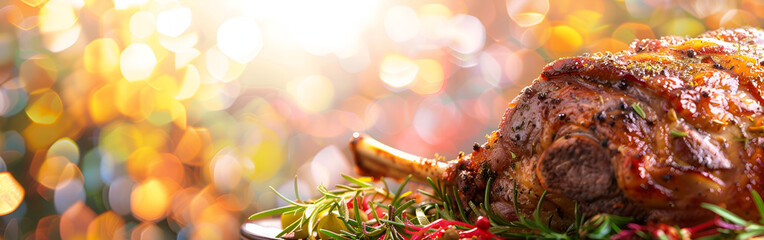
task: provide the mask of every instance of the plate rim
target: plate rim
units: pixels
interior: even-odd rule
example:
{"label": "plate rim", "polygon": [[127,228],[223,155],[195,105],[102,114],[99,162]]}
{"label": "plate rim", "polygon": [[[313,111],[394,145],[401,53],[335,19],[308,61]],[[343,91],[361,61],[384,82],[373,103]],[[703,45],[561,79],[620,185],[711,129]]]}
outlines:
{"label": "plate rim", "polygon": [[[272,229],[280,231],[283,229],[272,227],[273,223],[278,223],[280,226],[280,218],[263,218],[265,219],[248,220],[241,224],[240,229],[240,234],[242,239],[261,240],[281,240],[284,238],[276,238],[272,236],[253,232],[247,229],[247,226],[253,224],[259,227],[268,229]],[[262,224],[264,223],[270,223],[268,224]]]}

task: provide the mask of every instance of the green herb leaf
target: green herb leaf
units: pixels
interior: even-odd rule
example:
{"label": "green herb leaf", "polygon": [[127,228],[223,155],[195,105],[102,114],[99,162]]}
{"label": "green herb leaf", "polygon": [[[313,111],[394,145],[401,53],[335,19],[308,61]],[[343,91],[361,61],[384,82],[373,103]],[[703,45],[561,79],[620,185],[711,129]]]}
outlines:
{"label": "green herb leaf", "polygon": [[741,233],[735,238],[742,240],[747,239],[751,239],[760,235],[764,235],[764,231],[760,231],[753,231]]}
{"label": "green herb leaf", "polygon": [[429,197],[430,198],[435,199],[433,200],[438,200],[440,199],[436,196],[430,193],[420,189],[417,189],[417,190],[419,193]]}
{"label": "green herb leaf", "polygon": [[372,201],[369,202],[370,209],[372,209],[372,211],[371,211],[374,218],[378,223],[380,220],[376,210],[375,203]]}
{"label": "green herb leaf", "polygon": [[576,232],[578,232],[582,227],[584,223],[585,219],[585,214],[583,214],[580,210],[579,204],[576,200],[574,212],[575,218],[574,227],[573,231]]}
{"label": "green herb leaf", "polygon": [[534,221],[544,230],[550,232],[552,232],[552,230],[548,228],[548,226],[541,221],[540,216],[540,211],[541,205],[547,193],[547,191],[544,191],[540,197],[535,210],[533,214]]}
{"label": "green herb leaf", "polygon": [[341,198],[340,197],[330,192],[326,187],[321,184],[318,187],[318,191],[324,195],[324,197],[339,198]]}
{"label": "green herb leaf", "polygon": [[269,188],[282,199],[293,205],[295,205],[303,207],[307,207],[308,206],[300,203],[298,203],[293,201],[287,198],[277,191],[275,188],[271,187]]}
{"label": "green herb leaf", "polygon": [[[456,190],[456,188],[452,188],[454,196],[455,196],[455,201],[461,217],[462,217],[462,221],[466,221],[467,219],[466,214],[463,207],[462,208],[460,196],[458,194]],[[446,196],[447,198],[449,197],[447,196]],[[450,204],[445,204],[448,205]]]}
{"label": "green herb leaf", "polygon": [[[513,180],[513,200],[512,198],[513,209],[519,209],[517,205],[517,198],[518,194],[517,187],[516,183],[517,184],[516,180]],[[524,222],[524,217],[522,213],[521,213],[517,216],[520,222]]]}
{"label": "green herb leaf", "polygon": [[416,208],[415,212],[417,220],[420,225],[426,225],[430,224],[430,223],[425,214],[423,209],[421,208]]}
{"label": "green herb leaf", "polygon": [[642,108],[641,107],[639,102],[635,102],[637,103],[633,103],[631,106],[634,110],[640,117],[644,119],[645,118],[645,114]]}
{"label": "green herb leaf", "polygon": [[[442,194],[440,190],[440,187],[434,183],[434,181],[429,177],[427,177],[427,181],[431,187],[432,189],[433,187],[434,195],[435,195],[439,197],[443,195]],[[436,199],[442,201],[443,199],[441,198]]]}
{"label": "green herb leaf", "polygon": [[646,233],[642,231],[637,231],[634,233],[642,239],[652,239],[651,236]]}
{"label": "green herb leaf", "polygon": [[688,135],[684,132],[679,131],[675,130],[672,129],[670,132],[671,135],[675,137],[684,137]]}
{"label": "green herb leaf", "polygon": [[359,197],[360,192],[356,192],[356,194],[353,198],[353,205],[354,215],[354,219],[358,220],[362,219],[360,217],[360,210],[359,205],[361,204],[359,200],[362,197]]}
{"label": "green herb leaf", "polygon": [[390,189],[387,183],[384,178],[385,177],[381,177],[381,182],[384,184],[385,188],[385,192],[384,190],[385,196],[385,198],[389,198],[390,191],[388,190]]}
{"label": "green herb leaf", "polygon": [[469,201],[468,204],[471,210],[472,210],[475,215],[479,216],[483,216],[482,212],[480,212],[472,201]]}
{"label": "green herb leaf", "polygon": [[595,239],[609,239],[609,237],[617,232],[617,226],[612,220],[610,215],[598,215],[601,216],[598,220],[601,220],[598,226],[587,235],[588,238]]}
{"label": "green herb leaf", "polygon": [[355,184],[361,187],[372,187],[374,186],[370,184],[362,181],[356,178],[343,174],[341,174],[342,177],[350,182]]}
{"label": "green herb leaf", "polygon": [[455,218],[450,214],[446,211],[442,210],[437,211],[439,212],[440,217],[446,220],[455,220]]}
{"label": "green herb leaf", "polygon": [[302,221],[303,223],[303,218],[301,218],[296,221],[295,221],[291,224],[285,228],[279,233],[275,236],[278,237],[280,237],[287,233],[293,232],[298,226],[301,226]]}
{"label": "green herb leaf", "polygon": [[397,207],[396,206],[396,210],[394,213],[395,216],[397,216],[401,214],[402,212],[415,203],[416,203],[416,200],[414,199],[412,199],[404,203]]}
{"label": "green herb leaf", "polygon": [[537,201],[537,206],[533,213],[533,218],[538,222],[540,222],[540,217],[539,217],[541,205],[543,200],[545,197],[547,192],[545,191],[544,191],[539,199],[538,203]]}
{"label": "green herb leaf", "polygon": [[758,192],[754,190],[752,190],[751,193],[753,199],[755,203],[760,214],[760,218],[759,222],[763,224],[764,224],[764,202]]}
{"label": "green herb leaf", "polygon": [[665,233],[666,232],[660,231],[659,231],[657,235],[658,239],[661,240],[669,240]]}
{"label": "green herb leaf", "polygon": [[334,239],[348,239],[340,235],[328,230],[320,229],[319,231],[324,234],[325,234],[330,237]]}
{"label": "green herb leaf", "polygon": [[303,208],[304,207],[293,205],[288,205],[290,206],[286,206],[272,209],[256,213],[250,216],[248,219],[253,220],[251,219],[256,219],[275,215],[287,212],[294,211],[294,210]]}
{"label": "green herb leaf", "polygon": [[738,225],[746,225],[747,221],[739,217],[733,213],[719,206],[707,203],[701,203],[701,207],[705,208],[712,211],[723,218],[730,221],[731,222]]}
{"label": "green herb leaf", "polygon": [[484,210],[490,221],[496,225],[509,225],[510,223],[494,213],[491,206],[490,201],[490,194],[489,196],[491,185],[492,187],[492,182],[493,178],[489,178],[486,184],[486,190],[484,194],[484,201],[481,205],[481,208]]}
{"label": "green herb leaf", "polygon": [[402,223],[394,221],[384,219],[380,219],[380,222],[390,224],[395,226],[404,227],[406,226]]}
{"label": "green herb leaf", "polygon": [[294,188],[296,200],[301,202],[301,200],[299,194],[298,187],[297,176],[295,176],[294,179]]}
{"label": "green herb leaf", "polygon": [[412,177],[412,175],[408,175],[401,184],[397,190],[393,198],[393,202],[392,200],[393,205],[395,205],[403,198],[401,195],[402,192],[405,187],[409,181]]}
{"label": "green herb leaf", "polygon": [[764,231],[764,226],[756,224],[751,224],[747,226],[746,226],[745,230],[748,231]]}

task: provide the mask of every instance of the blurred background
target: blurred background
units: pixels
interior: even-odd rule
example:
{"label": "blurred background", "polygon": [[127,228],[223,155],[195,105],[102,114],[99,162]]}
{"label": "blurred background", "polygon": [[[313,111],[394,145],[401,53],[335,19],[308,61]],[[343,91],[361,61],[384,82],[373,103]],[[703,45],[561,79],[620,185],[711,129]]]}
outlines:
{"label": "blurred background", "polygon": [[557,58],[591,52],[625,50],[632,40],[670,35],[692,36],[719,27],[759,26],[764,18],[764,0],[727,1],[611,0],[578,1],[568,0],[451,0],[445,1],[275,0],[0,0],[0,216],[0,237],[7,239],[237,239],[240,224],[252,213],[284,204],[266,187],[273,186],[292,197],[295,175],[303,196],[311,195],[319,183],[330,185],[340,182],[340,173],[354,173],[347,145],[353,132],[365,132],[387,144],[421,156],[441,155],[451,160],[496,129],[509,101],[536,78],[544,65]]}

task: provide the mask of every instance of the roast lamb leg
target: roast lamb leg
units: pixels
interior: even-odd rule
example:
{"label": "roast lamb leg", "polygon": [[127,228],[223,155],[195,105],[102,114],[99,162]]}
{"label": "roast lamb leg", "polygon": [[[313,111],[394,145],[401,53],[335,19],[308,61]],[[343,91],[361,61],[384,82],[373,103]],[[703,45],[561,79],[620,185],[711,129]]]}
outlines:
{"label": "roast lamb leg", "polygon": [[[640,222],[654,221],[685,226],[709,220],[714,214],[699,205],[704,202],[723,206],[740,216],[753,221],[759,217],[750,191],[762,192],[764,182],[764,31],[754,28],[714,30],[692,38],[672,36],[634,41],[627,50],[616,53],[598,53],[557,60],[546,66],[538,78],[510,103],[497,129],[483,145],[477,145],[468,153],[448,162],[418,157],[395,150],[365,136],[357,135],[351,144],[359,169],[371,175],[401,177],[410,173],[420,180],[428,177],[440,179],[455,188],[463,201],[482,202],[487,188],[492,206],[506,220],[516,220],[518,214],[530,216],[543,193],[547,193],[541,208],[542,217],[551,218],[553,227],[562,228],[573,221],[576,202],[587,216],[604,213],[633,217]],[[518,196],[516,209],[512,207],[514,191]]]}

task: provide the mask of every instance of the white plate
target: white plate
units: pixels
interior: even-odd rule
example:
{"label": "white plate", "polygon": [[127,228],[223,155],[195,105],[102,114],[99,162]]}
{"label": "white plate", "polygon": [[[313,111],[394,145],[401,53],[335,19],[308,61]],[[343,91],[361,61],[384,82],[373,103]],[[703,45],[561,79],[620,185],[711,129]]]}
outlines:
{"label": "white plate", "polygon": [[278,218],[267,218],[265,219],[261,219],[250,221],[243,223],[240,230],[242,239],[261,240],[280,240],[280,238],[275,238],[276,235],[282,231],[280,219]]}

